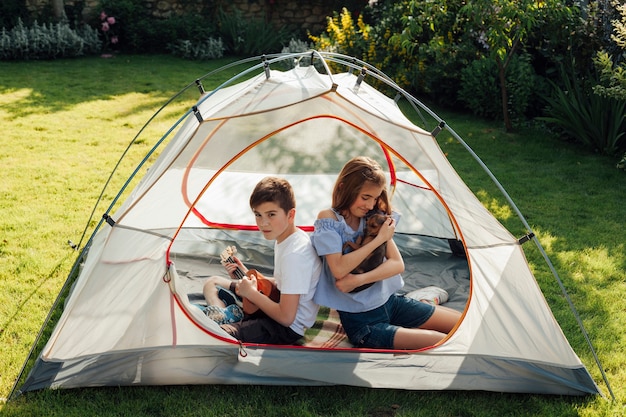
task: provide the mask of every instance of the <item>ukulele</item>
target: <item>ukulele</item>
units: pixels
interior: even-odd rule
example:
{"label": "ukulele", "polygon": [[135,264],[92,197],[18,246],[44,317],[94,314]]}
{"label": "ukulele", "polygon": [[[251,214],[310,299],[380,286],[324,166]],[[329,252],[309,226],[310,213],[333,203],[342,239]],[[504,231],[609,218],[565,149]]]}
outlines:
{"label": "ukulele", "polygon": [[[255,269],[249,269],[247,273],[243,272],[240,267],[237,267],[233,273],[236,279],[243,279],[244,276],[251,278],[253,274],[256,278],[257,284],[257,289],[260,293],[265,295],[275,302],[279,302],[280,298],[280,293],[274,282],[265,277]],[[221,253],[221,262],[224,266],[227,262],[237,264],[233,258],[237,251],[236,246],[229,246]],[[250,315],[259,311],[259,308],[252,302],[243,296],[243,310],[245,314]]]}

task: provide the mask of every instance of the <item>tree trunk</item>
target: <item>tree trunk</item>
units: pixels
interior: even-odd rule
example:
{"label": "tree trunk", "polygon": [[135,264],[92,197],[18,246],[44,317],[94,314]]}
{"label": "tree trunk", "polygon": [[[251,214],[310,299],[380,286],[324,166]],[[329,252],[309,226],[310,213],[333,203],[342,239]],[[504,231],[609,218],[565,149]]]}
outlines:
{"label": "tree trunk", "polygon": [[499,78],[501,93],[502,106],[503,118],[506,132],[511,132],[513,129],[512,124],[509,113],[508,104],[508,93],[506,85],[506,77],[505,75],[506,67],[498,57],[496,57],[497,67],[498,65]]}
{"label": "tree trunk", "polygon": [[60,21],[65,17],[64,8],[64,0],[51,0],[51,4],[53,13],[53,15],[56,21]]}

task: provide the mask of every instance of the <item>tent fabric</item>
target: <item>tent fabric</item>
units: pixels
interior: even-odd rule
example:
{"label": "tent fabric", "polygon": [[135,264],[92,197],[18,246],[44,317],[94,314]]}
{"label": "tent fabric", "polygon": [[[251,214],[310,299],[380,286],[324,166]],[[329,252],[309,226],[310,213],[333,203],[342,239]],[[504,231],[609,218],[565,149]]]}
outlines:
{"label": "tent fabric", "polygon": [[[116,225],[105,224],[94,235],[80,271],[59,320],[21,390],[118,385],[225,384],[348,385],[416,390],[464,390],[577,395],[599,393],[598,387],[564,336],[531,272],[521,246],[473,194],[447,160],[432,134],[410,122],[395,102],[350,72],[319,71],[313,66],[299,66],[287,71],[273,70],[202,95],[149,170],[112,217]],[[272,245],[258,236],[247,201],[256,181],[267,175],[283,176],[294,185],[297,203],[296,225],[310,232],[318,211],[329,206],[333,182],[344,163],[355,155],[368,155],[382,164],[387,174],[394,208],[403,215],[395,236],[407,264],[405,292],[434,281],[447,286],[464,317],[441,345],[420,351],[378,351],[359,349],[327,349],[239,344],[192,305],[187,284],[189,259],[205,260],[206,269],[193,272],[205,278],[219,265],[219,255],[229,244],[235,244],[247,264],[272,272]],[[453,255],[448,242],[459,241],[466,251],[463,258]]]}

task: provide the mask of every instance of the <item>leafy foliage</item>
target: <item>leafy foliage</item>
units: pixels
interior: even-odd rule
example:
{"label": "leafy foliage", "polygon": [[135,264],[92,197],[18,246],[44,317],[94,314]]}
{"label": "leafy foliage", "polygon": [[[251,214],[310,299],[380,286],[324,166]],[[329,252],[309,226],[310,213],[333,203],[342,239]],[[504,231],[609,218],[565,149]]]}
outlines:
{"label": "leafy foliage", "polygon": [[[498,69],[496,62],[489,58],[485,57],[474,61],[461,70],[461,86],[458,93],[460,101],[466,104],[474,114],[496,120],[502,118],[502,98],[497,77]],[[506,84],[509,99],[508,106],[510,114],[512,120],[520,122],[526,119],[526,114],[530,107],[535,90],[542,90],[538,87],[543,82],[534,72],[529,55],[514,55],[506,71]]]}
{"label": "leafy foliage", "polygon": [[449,105],[456,102],[460,70],[475,57],[475,47],[465,41],[462,28],[457,25],[457,16],[463,3],[459,1],[451,1],[435,0],[430,2],[413,1],[407,2],[407,7],[401,18],[402,27],[390,37],[390,44],[401,50],[403,58],[416,63],[415,70],[411,72],[411,88],[418,92],[422,92],[431,97],[434,101],[445,103]]}
{"label": "leafy foliage", "polygon": [[621,52],[616,53],[614,58],[609,55],[605,50],[599,52],[594,59],[594,63],[597,69],[600,73],[600,79],[601,83],[594,87],[594,93],[608,97],[612,97],[619,100],[626,100],[626,3],[620,5],[618,1],[611,2],[620,18],[613,19],[611,23],[613,27],[613,33],[611,38],[614,43],[614,49]]}
{"label": "leafy foliage", "polygon": [[594,86],[594,93],[606,97],[610,97],[619,100],[626,100],[626,62],[619,64],[614,64],[609,54],[601,50],[594,59],[594,63],[600,74],[600,84]]}
{"label": "leafy foliage", "polygon": [[539,2],[532,0],[520,0],[516,1],[502,0],[476,0],[471,2],[467,2],[460,10],[461,21],[468,26],[469,31],[476,37],[477,44],[481,46],[480,53],[490,57],[497,65],[498,80],[501,95],[502,113],[507,132],[513,129],[510,119],[509,93],[506,78],[507,70],[518,50],[524,46],[531,32],[541,27],[543,22],[560,13],[571,14],[570,8],[562,7],[562,2],[558,0],[550,0]]}
{"label": "leafy foliage", "polygon": [[221,10],[218,14],[218,30],[221,38],[223,39],[226,50],[233,55],[242,56],[251,56],[266,53],[279,51],[292,38],[292,34],[288,28],[281,28],[278,29],[261,19],[246,20],[242,16],[241,12],[237,10],[230,13]]}
{"label": "leafy foliage", "polygon": [[179,56],[186,59],[199,60],[205,60],[222,58],[224,53],[224,46],[221,39],[209,38],[203,41],[178,40],[168,45],[168,49],[176,56]]}
{"label": "leafy foliage", "polygon": [[551,82],[553,89],[553,95],[545,98],[548,104],[546,111],[547,116],[537,118],[558,126],[565,135],[597,151],[610,155],[614,155],[626,145],[626,101],[597,95],[581,81],[572,78],[563,73],[562,76],[564,89],[559,88],[556,83]]}
{"label": "leafy foliage", "polygon": [[25,60],[75,57],[94,53],[100,49],[100,43],[97,30],[84,26],[76,30],[71,29],[68,23],[64,22],[58,23],[40,24],[36,21],[31,27],[26,27],[20,18],[17,25],[8,31],[5,27],[0,33],[0,60]]}
{"label": "leafy foliage", "polygon": [[357,57],[364,57],[369,47],[369,33],[372,28],[364,23],[361,14],[355,25],[352,15],[348,9],[344,7],[340,13],[335,12],[333,16],[327,18],[327,26],[326,33],[319,36],[311,36],[311,38],[318,48],[322,50],[331,51]]}

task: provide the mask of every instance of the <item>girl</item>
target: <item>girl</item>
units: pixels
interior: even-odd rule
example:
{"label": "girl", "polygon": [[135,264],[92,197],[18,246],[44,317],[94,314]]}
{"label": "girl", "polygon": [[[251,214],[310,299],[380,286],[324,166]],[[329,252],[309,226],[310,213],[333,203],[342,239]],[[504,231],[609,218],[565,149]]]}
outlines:
{"label": "girl", "polygon": [[[462,315],[455,310],[418,301],[395,294],[405,285],[400,275],[404,270],[404,264],[400,253],[392,238],[398,216],[392,213],[385,186],[386,178],[379,164],[370,158],[361,156],[354,158],[345,164],[336,181],[332,196],[332,208],[321,211],[315,221],[312,242],[318,254],[323,259],[323,269],[314,299],[316,303],[336,309],[339,313],[342,324],[351,342],[357,347],[397,349],[419,349],[434,345],[443,339],[453,328]],[[345,242],[354,240],[362,233],[366,216],[373,210],[393,215],[382,227],[374,240],[358,249],[346,254],[341,253]],[[367,255],[384,242],[387,242],[386,259],[379,267],[363,274],[351,274],[352,270],[364,260]],[[350,292],[370,282],[374,284],[360,291]]]}

